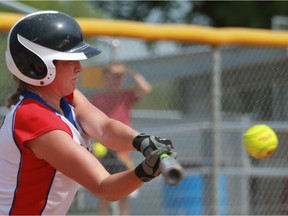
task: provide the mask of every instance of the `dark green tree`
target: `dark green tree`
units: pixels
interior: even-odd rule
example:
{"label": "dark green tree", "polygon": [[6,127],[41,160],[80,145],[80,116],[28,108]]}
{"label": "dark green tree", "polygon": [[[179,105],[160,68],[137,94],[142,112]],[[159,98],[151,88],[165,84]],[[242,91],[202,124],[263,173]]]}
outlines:
{"label": "dark green tree", "polygon": [[281,15],[285,16],[288,15],[288,1],[89,1],[89,4],[98,9],[100,8],[107,12],[108,17],[115,19],[121,19],[143,21],[149,22],[149,21],[169,23],[185,23],[192,24],[209,25],[217,27],[236,27],[271,28],[271,18],[276,15]]}
{"label": "dark green tree", "polygon": [[276,15],[288,16],[288,1],[201,1],[193,3],[195,4],[194,11],[207,16],[211,19],[213,26],[218,27],[232,27],[230,26],[239,27],[265,28],[267,29],[271,28],[271,19]]}

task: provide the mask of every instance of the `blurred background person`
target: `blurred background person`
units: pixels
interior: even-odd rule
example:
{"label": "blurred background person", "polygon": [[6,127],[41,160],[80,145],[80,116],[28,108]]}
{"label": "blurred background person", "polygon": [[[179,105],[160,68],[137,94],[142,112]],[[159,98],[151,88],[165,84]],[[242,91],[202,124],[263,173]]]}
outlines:
{"label": "blurred background person", "polygon": [[[125,67],[123,64],[113,62],[103,67],[103,75],[104,87],[103,91],[99,92],[92,96],[91,100],[92,104],[101,110],[111,118],[115,119],[131,127],[131,119],[130,112],[134,104],[152,91],[152,87],[142,75]],[[116,173],[135,167],[128,151],[117,152],[107,149],[99,143],[95,142],[93,151],[96,157],[98,157],[103,165],[109,173]],[[98,207],[99,214],[103,215],[112,214],[113,212],[110,202],[100,199]],[[128,197],[125,197],[118,201],[118,211],[120,215],[129,215],[129,208]],[[131,77],[135,85],[131,88],[124,88],[124,82],[127,77]]]}

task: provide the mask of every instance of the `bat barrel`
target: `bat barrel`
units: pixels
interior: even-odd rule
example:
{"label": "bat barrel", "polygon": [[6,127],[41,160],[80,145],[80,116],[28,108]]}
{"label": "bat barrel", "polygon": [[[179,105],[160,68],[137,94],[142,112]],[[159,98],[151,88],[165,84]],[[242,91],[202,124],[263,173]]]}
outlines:
{"label": "bat barrel", "polygon": [[184,176],[184,171],[183,169],[176,159],[175,159],[172,157],[166,156],[161,159],[159,167],[166,183],[173,186],[179,184],[182,180]]}

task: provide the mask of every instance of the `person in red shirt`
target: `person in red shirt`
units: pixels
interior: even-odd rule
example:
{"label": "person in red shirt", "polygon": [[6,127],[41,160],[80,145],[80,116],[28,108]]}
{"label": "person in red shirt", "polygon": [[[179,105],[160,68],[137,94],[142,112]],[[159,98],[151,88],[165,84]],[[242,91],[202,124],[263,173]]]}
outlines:
{"label": "person in red shirt", "polygon": [[[152,91],[152,87],[142,75],[134,71],[130,70],[120,63],[110,63],[103,68],[103,72],[104,90],[92,96],[91,103],[94,105],[111,118],[119,121],[131,127],[131,121],[130,112],[135,103]],[[117,173],[134,167],[133,162],[130,157],[128,151],[120,151],[116,152],[111,150],[99,159],[109,173]],[[128,198],[124,197],[119,202],[119,215],[129,215],[129,207]],[[104,215],[111,214],[110,209],[110,203],[100,198],[99,203],[99,214]],[[135,84],[133,88],[123,88],[125,79],[131,77]],[[97,149],[97,145],[101,145],[99,142],[94,144]],[[94,155],[97,155],[96,150]]]}

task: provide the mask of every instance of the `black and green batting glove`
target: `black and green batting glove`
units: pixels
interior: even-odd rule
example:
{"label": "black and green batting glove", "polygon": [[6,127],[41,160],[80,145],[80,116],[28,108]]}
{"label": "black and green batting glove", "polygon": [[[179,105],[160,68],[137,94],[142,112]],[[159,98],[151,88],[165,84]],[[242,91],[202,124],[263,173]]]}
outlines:
{"label": "black and green batting glove", "polygon": [[141,133],[133,139],[133,144],[134,148],[141,152],[145,157],[149,156],[150,153],[164,146],[170,146],[169,156],[175,158],[177,157],[177,153],[174,149],[171,140],[143,133]]}
{"label": "black and green batting glove", "polygon": [[159,167],[160,161],[160,156],[165,153],[168,154],[170,153],[171,149],[171,147],[169,146],[163,146],[151,152],[142,163],[137,166],[134,171],[135,171],[136,176],[144,182],[147,182],[160,175],[160,171]]}

